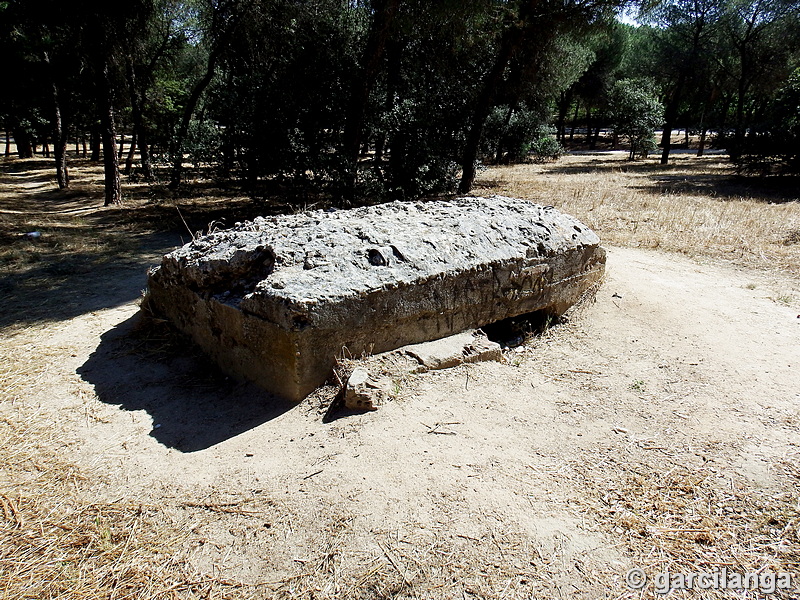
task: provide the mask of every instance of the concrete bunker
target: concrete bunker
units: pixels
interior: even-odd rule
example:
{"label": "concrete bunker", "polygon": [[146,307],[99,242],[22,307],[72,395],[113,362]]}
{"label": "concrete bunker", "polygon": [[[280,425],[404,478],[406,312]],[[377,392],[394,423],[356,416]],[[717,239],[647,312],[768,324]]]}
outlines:
{"label": "concrete bunker", "polygon": [[596,235],[579,221],[552,208],[513,198],[495,196],[431,202],[392,203],[349,210],[317,211],[258,219],[196,239],[164,257],[160,266],[151,269],[148,281],[148,304],[196,342],[228,373],[249,379],[277,395],[298,402],[325,381],[343,350],[354,356],[388,351],[402,346],[433,340],[535,311],[558,317],[603,277],[605,254]]}

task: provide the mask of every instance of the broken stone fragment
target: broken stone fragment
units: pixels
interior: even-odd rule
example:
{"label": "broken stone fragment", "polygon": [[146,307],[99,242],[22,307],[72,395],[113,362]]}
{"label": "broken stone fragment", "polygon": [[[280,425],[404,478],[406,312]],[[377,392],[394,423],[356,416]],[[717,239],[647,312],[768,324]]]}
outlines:
{"label": "broken stone fragment", "polygon": [[500,345],[489,340],[481,331],[467,331],[462,333],[438,340],[407,346],[401,350],[417,360],[419,365],[415,372],[450,368],[465,363],[481,362],[494,360],[502,361],[502,350]]}
{"label": "broken stone fragment", "polygon": [[391,397],[393,384],[389,377],[377,377],[370,375],[366,369],[360,367],[353,370],[345,385],[344,404],[346,408],[353,410],[375,410]]}
{"label": "broken stone fragment", "polygon": [[559,316],[602,278],[606,256],[596,235],[573,217],[523,200],[497,196],[432,202],[392,203],[350,210],[320,211],[263,218],[204,236],[165,256],[159,266],[151,270],[148,282],[149,305],[186,333],[228,373],[250,379],[275,394],[298,402],[328,378],[337,356],[372,354],[443,337],[536,310]]}
{"label": "broken stone fragment", "polygon": [[389,373],[401,379],[407,375],[455,367],[462,364],[486,361],[503,361],[503,354],[500,345],[489,340],[481,330],[469,330],[446,338],[402,347],[395,350],[365,357],[358,361],[358,365],[344,384],[342,403],[348,408],[354,410],[374,410],[395,396],[396,387],[392,378],[385,376]]}

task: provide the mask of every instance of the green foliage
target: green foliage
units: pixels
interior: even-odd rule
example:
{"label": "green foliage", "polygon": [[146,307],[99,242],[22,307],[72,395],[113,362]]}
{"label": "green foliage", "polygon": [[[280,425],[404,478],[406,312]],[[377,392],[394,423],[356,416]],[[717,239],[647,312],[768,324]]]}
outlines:
{"label": "green foliage", "polygon": [[634,80],[629,79],[618,81],[613,87],[609,100],[608,114],[614,130],[617,135],[628,139],[630,146],[630,159],[640,156],[645,157],[657,147],[654,140],[654,131],[663,121],[664,108],[653,93],[653,84],[644,80]]}
{"label": "green foliage", "polygon": [[555,129],[549,129],[545,131],[540,130],[539,135],[531,144],[530,149],[530,153],[536,161],[543,162],[549,160],[558,160],[564,153],[564,148],[553,136]]}
{"label": "green foliage", "polygon": [[796,69],[786,84],[780,89],[771,103],[765,121],[752,129],[739,146],[732,145],[732,156],[739,172],[767,175],[774,174],[800,174],[800,69]]}
{"label": "green foliage", "polygon": [[494,154],[496,162],[519,162],[525,160],[531,152],[532,144],[543,137],[542,129],[545,125],[545,119],[543,115],[527,108],[514,110],[507,106],[501,106],[494,109],[487,120],[484,132],[484,154]]}
{"label": "green foliage", "polygon": [[207,164],[218,163],[220,160],[222,137],[218,127],[213,122],[206,120],[192,120],[189,125],[187,137],[184,146],[184,150],[188,155],[191,162],[197,167],[204,163]]}
{"label": "green foliage", "polygon": [[796,171],[796,70],[800,60],[800,0],[669,0],[645,3],[641,27],[622,25],[610,16],[621,0],[577,0],[567,3],[467,1],[374,0],[366,3],[329,0],[130,0],[123,9],[52,0],[0,0],[0,79],[7,83],[0,97],[0,122],[24,143],[52,139],[55,126],[54,85],[59,89],[61,120],[71,136],[98,130],[101,96],[112,101],[117,128],[135,128],[141,143],[146,137],[155,159],[178,162],[178,184],[182,157],[251,182],[267,179],[290,185],[304,196],[320,192],[344,203],[365,199],[406,198],[453,193],[460,176],[479,163],[553,159],[561,154],[569,117],[585,127],[590,148],[598,139],[599,128],[610,126],[630,143],[631,159],[655,151],[654,130],[661,126],[720,131],[742,170]]}

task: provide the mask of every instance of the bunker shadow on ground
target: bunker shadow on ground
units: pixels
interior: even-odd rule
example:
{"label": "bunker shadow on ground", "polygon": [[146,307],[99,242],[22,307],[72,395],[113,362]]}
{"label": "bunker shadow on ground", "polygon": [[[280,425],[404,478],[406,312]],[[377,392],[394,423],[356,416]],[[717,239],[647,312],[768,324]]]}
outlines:
{"label": "bunker shadow on ground", "polygon": [[150,435],[165,446],[187,453],[206,449],[254,428],[283,414],[298,405],[274,397],[252,384],[229,378],[187,340],[164,323],[138,313],[104,334],[98,347],[77,371],[81,378],[91,384],[100,400],[128,411],[144,410],[152,417],[154,426]]}

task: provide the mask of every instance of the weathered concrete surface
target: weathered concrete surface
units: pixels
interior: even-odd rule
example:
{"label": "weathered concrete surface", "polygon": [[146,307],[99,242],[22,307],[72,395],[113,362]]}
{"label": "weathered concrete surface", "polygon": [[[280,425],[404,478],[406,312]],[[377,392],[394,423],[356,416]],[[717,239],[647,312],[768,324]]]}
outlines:
{"label": "weathered concrete surface", "polygon": [[391,378],[372,375],[364,367],[357,367],[350,375],[345,385],[343,403],[346,408],[353,410],[375,410],[392,395],[392,383]]}
{"label": "weathered concrete surface", "polygon": [[513,316],[540,310],[560,315],[604,274],[605,253],[596,235],[573,217],[525,201],[497,196],[425,203],[395,203],[344,211],[320,211],[258,219],[198,239],[165,256],[160,267],[151,270],[148,284],[150,305],[191,336],[227,372],[249,378],[278,395],[298,401],[323,383],[344,347],[352,356],[375,353],[446,336]]}
{"label": "weathered concrete surface", "polygon": [[481,330],[468,330],[457,334],[436,340],[405,346],[392,351],[371,355],[358,360],[358,365],[351,373],[344,384],[343,395],[343,404],[346,408],[359,411],[374,410],[396,396],[396,388],[392,378],[401,378],[413,374],[455,367],[467,363],[503,360],[503,353],[500,345],[488,339]]}
{"label": "weathered concrete surface", "polygon": [[419,364],[414,372],[422,372],[450,368],[461,364],[494,360],[498,361],[502,360],[502,350],[500,345],[491,341],[481,332],[472,330],[437,340],[406,346],[400,350],[415,359]]}

